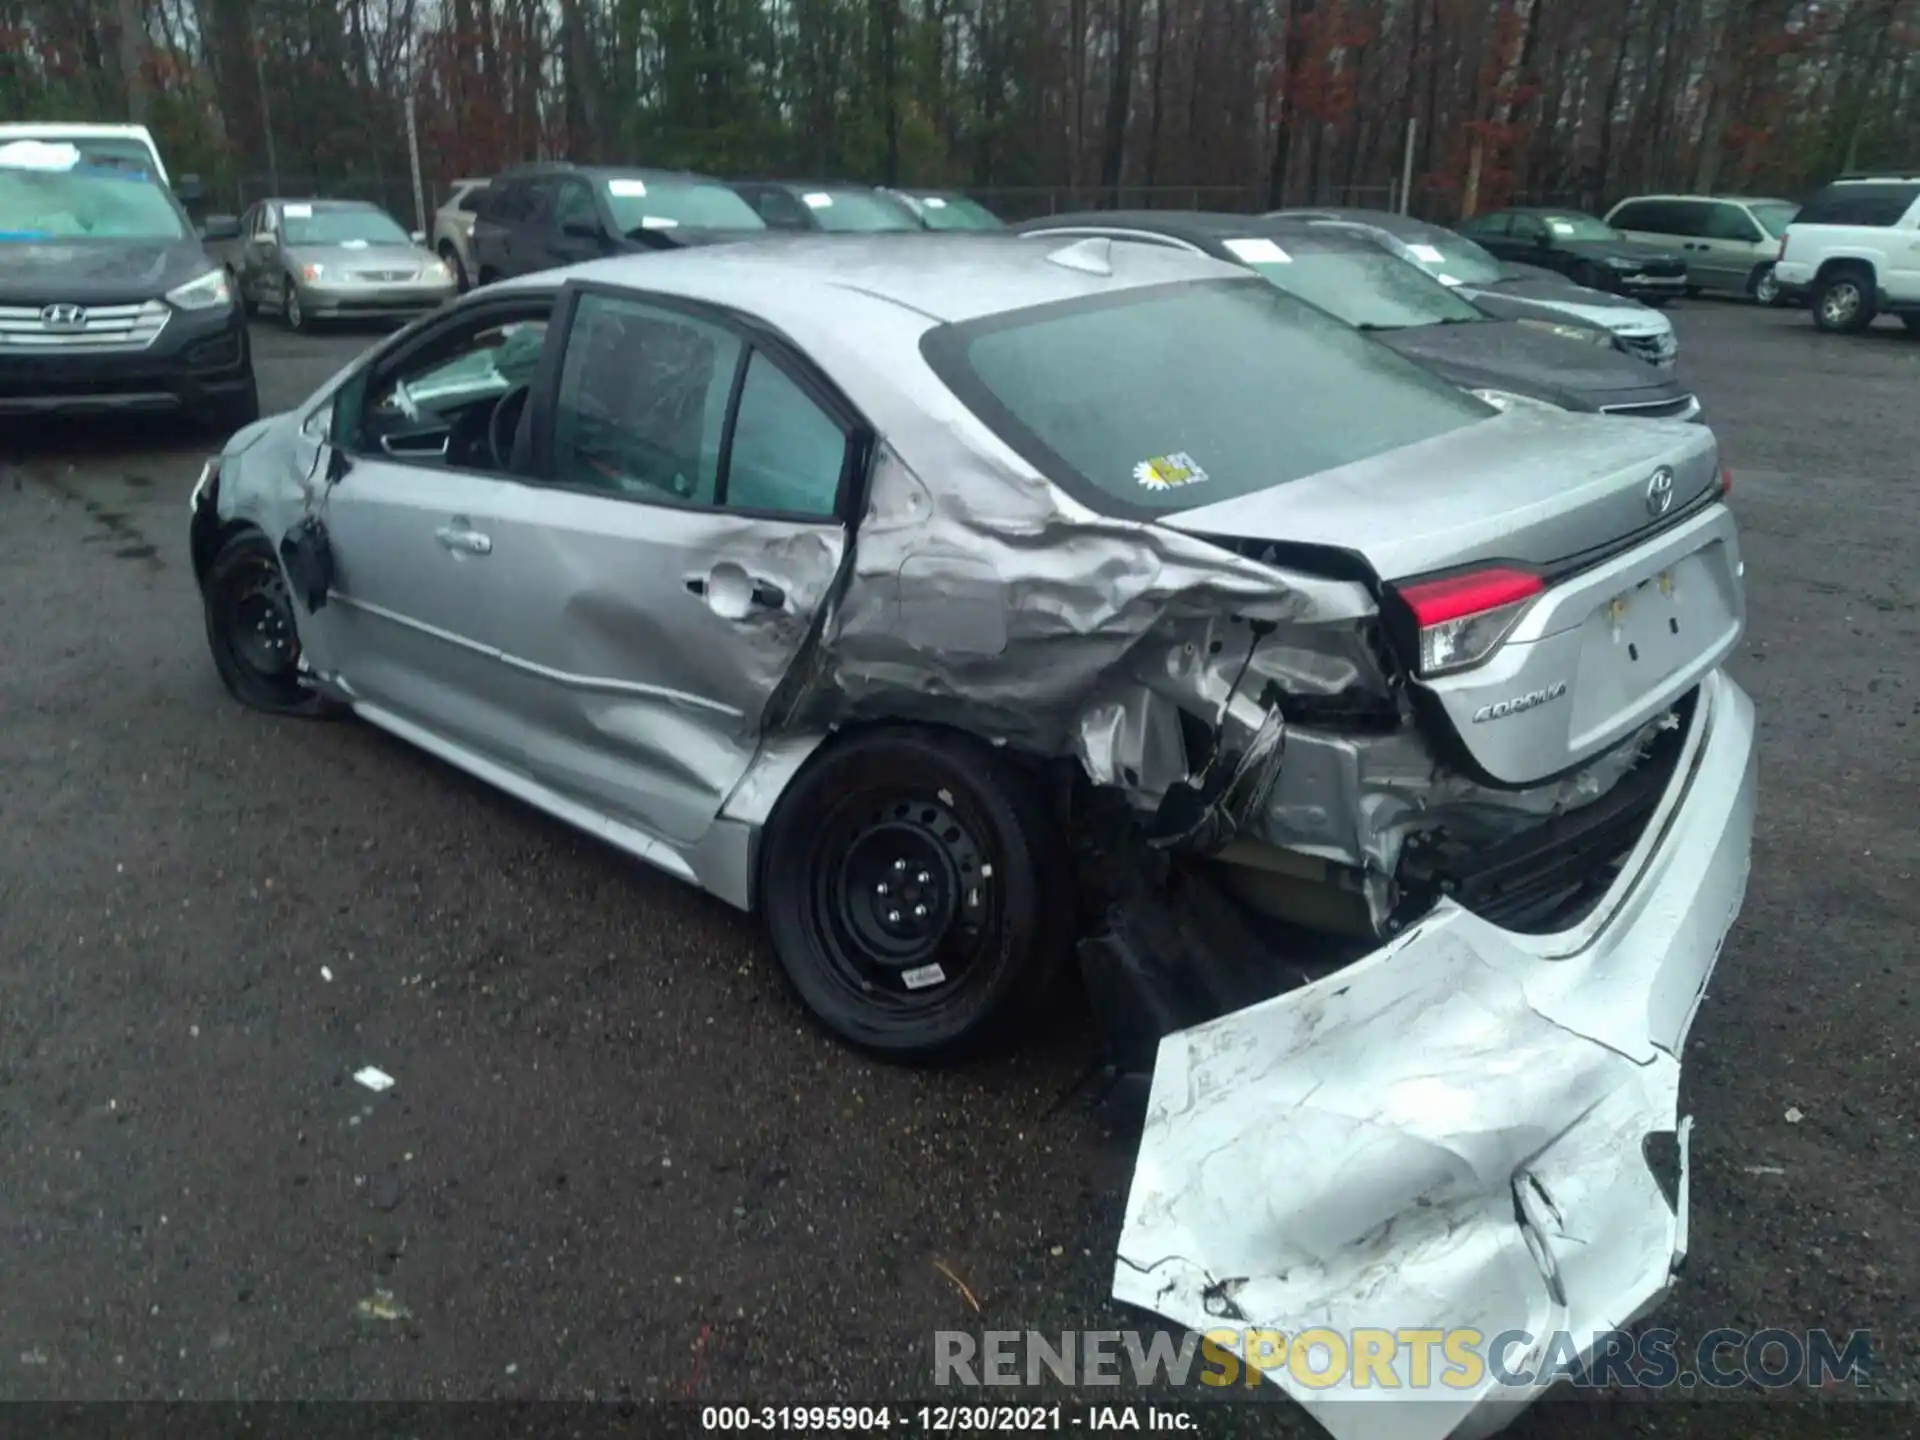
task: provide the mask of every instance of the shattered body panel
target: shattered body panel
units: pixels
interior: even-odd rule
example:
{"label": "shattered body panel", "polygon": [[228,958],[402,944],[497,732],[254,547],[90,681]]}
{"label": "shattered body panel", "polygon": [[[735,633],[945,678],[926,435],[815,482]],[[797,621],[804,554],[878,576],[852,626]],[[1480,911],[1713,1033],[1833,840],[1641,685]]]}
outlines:
{"label": "shattered body panel", "polygon": [[[1163,1040],[1115,1271],[1113,1294],[1196,1330],[1270,1328],[1291,1337],[1311,1328],[1478,1329],[1485,1337],[1525,1330],[1535,1341],[1508,1356],[1513,1372],[1536,1368],[1552,1331],[1584,1337],[1632,1322],[1660,1300],[1687,1249],[1686,1120],[1676,1113],[1682,1045],[1746,886],[1755,799],[1752,704],[1728,678],[1710,680],[1666,801],[1605,904],[1573,932],[1546,937],[1513,936],[1446,902],[1393,942],[1329,978]],[[1416,1391],[1405,1348],[1394,1357],[1400,1388],[1302,1385],[1282,1366],[1267,1373],[1336,1436],[1424,1440],[1491,1432],[1535,1395],[1486,1381],[1470,1392],[1435,1383]],[[1677,1173],[1663,1178],[1655,1156],[1676,1150]]]}

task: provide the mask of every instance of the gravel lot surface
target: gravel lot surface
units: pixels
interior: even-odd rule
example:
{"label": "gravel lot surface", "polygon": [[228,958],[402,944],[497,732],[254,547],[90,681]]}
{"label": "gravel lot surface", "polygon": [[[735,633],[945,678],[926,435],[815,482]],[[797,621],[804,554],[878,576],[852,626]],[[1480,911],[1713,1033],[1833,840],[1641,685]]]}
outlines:
{"label": "gravel lot surface", "polygon": [[[0,1293],[0,1399],[654,1397],[778,1402],[928,1398],[934,1330],[1138,1325],[1105,1297],[1133,1148],[1125,1118],[1092,1103],[1093,1034],[1077,1020],[1026,1054],[943,1074],[885,1069],[820,1039],[778,985],[754,924],[362,725],[274,722],[239,710],[214,678],[186,553],[187,496],[207,443],[179,429],[93,425],[0,433],[0,1225],[10,1261]],[[1888,327],[1856,340],[1817,336],[1803,315],[1700,301],[1674,307],[1683,358],[1734,469],[1748,568],[1751,626],[1734,669],[1761,706],[1764,790],[1751,889],[1687,1056],[1695,1130],[1693,1261],[1661,1319],[1693,1337],[1719,1326],[1874,1330],[1880,1395],[1920,1397],[1920,1051],[1915,976],[1920,864],[1920,340]],[[266,405],[290,406],[371,340],[365,333],[305,339],[260,326],[255,338]],[[1558,1408],[1541,1407],[1512,1433],[1566,1434]],[[1690,1411],[1653,1405],[1635,1425],[1672,1434]],[[349,1078],[367,1064],[399,1081],[380,1096]],[[1740,1406],[1755,1433],[1781,1409]]]}

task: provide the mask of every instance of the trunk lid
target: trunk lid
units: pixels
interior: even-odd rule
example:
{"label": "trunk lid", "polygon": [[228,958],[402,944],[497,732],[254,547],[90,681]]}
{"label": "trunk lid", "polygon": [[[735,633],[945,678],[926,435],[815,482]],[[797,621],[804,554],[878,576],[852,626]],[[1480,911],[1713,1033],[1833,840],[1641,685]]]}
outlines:
{"label": "trunk lid", "polygon": [[[1391,590],[1412,579],[1483,565],[1519,566],[1547,581],[1491,655],[1469,669],[1431,679],[1413,676],[1408,689],[1417,714],[1443,759],[1486,783],[1523,788],[1565,774],[1632,734],[1709,674],[1735,645],[1744,622],[1741,564],[1730,510],[1695,504],[1719,484],[1717,446],[1706,427],[1589,416],[1515,412],[1417,445],[1241,498],[1172,515],[1160,522],[1200,536],[1308,547],[1358,557]],[[1415,658],[1402,643],[1402,658],[1411,674]]]}
{"label": "trunk lid", "polygon": [[1660,519],[1649,512],[1648,489],[1655,470],[1672,470],[1671,501],[1661,515],[1678,516],[1720,480],[1716,442],[1706,427],[1633,421],[1604,416],[1516,410],[1409,446],[1245,496],[1171,514],[1158,522],[1192,534],[1316,546],[1357,554],[1384,581],[1402,580],[1478,561],[1507,560],[1548,568],[1654,528]]}

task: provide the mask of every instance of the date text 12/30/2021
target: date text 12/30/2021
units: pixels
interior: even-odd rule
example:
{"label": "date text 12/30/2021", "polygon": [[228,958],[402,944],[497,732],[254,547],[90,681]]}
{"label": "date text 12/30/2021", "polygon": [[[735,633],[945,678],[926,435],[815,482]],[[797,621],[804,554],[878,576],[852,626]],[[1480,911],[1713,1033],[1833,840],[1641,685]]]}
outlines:
{"label": "date text 12/30/2021", "polygon": [[941,1434],[1053,1432],[1189,1432],[1198,1428],[1195,1416],[1180,1410],[1149,1405],[1027,1406],[961,1404],[920,1406],[704,1406],[700,1412],[703,1431],[878,1434],[895,1432]]}

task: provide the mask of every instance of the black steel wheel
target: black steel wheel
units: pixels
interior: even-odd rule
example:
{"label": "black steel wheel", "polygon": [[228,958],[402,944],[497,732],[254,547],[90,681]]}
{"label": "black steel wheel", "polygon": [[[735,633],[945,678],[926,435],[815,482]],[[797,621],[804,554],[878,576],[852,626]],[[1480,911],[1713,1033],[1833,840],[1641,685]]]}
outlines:
{"label": "black steel wheel", "polygon": [[949,1060],[1009,1035],[1043,1008],[1072,935],[1073,910],[1063,844],[1032,779],[970,737],[894,728],[855,735],[824,752],[795,780],[770,821],[762,851],[761,902],[778,962],[803,1004],[834,1035],[893,1060]]}
{"label": "black steel wheel", "polygon": [[250,529],[233,535],[219,550],[209,568],[202,591],[208,641],[217,670],[228,691],[244,705],[272,714],[310,716],[332,714],[337,708],[315,693],[300,667],[302,653],[294,601],[278,557],[264,534]]}

